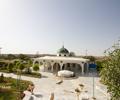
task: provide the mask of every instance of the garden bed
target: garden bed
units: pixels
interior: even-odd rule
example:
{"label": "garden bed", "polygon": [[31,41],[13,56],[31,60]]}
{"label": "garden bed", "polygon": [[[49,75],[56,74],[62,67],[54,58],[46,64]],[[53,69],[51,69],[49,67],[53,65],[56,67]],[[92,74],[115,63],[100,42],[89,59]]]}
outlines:
{"label": "garden bed", "polygon": [[[25,76],[38,78],[41,78],[42,77],[41,73],[34,72],[28,73],[22,72],[22,74],[20,75]],[[11,73],[6,70],[0,70],[0,72],[9,73]],[[13,72],[13,73],[17,75],[17,72]]]}
{"label": "garden bed", "polygon": [[27,81],[19,80],[11,78],[7,78],[5,76],[2,82],[0,82],[0,100],[21,100],[20,97],[20,93],[25,90],[27,89],[28,85],[32,83],[33,82]]}

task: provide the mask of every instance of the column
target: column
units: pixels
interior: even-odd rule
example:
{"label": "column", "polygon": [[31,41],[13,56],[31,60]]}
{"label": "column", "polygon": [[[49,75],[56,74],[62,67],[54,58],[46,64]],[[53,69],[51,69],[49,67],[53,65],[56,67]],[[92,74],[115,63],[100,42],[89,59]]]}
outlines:
{"label": "column", "polygon": [[84,73],[84,63],[79,64],[81,65],[82,71],[82,76]]}
{"label": "column", "polygon": [[58,64],[60,65],[60,70],[62,70],[63,63]]}
{"label": "column", "polygon": [[51,70],[53,73],[53,67],[54,63],[51,63]]}
{"label": "column", "polygon": [[45,70],[45,62],[43,62],[44,72]]}

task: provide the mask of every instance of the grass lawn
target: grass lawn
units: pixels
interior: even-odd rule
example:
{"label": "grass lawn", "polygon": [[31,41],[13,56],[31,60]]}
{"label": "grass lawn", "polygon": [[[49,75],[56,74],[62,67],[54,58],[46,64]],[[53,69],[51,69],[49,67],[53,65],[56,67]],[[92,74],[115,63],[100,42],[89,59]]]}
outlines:
{"label": "grass lawn", "polygon": [[41,74],[39,73],[33,72],[29,74],[26,73],[22,73],[21,75],[26,76],[37,78],[41,78]]}
{"label": "grass lawn", "polygon": [[11,90],[5,89],[0,89],[0,100],[20,100],[20,99],[16,97],[19,97],[19,94],[18,93]]}
{"label": "grass lawn", "polygon": [[[41,78],[42,75],[40,74],[42,73],[32,72],[28,74],[29,73],[24,73],[24,72],[20,75],[25,76],[37,78]],[[7,70],[1,70],[0,68],[0,72],[9,73]],[[18,73],[14,72],[12,73],[16,74]]]}
{"label": "grass lawn", "polygon": [[33,82],[27,81],[22,81],[24,80],[17,81],[17,80],[12,78],[8,78],[4,77],[4,81],[2,82],[0,82],[0,100],[21,100],[20,97],[20,91],[23,91],[27,89],[28,85],[32,83]]}

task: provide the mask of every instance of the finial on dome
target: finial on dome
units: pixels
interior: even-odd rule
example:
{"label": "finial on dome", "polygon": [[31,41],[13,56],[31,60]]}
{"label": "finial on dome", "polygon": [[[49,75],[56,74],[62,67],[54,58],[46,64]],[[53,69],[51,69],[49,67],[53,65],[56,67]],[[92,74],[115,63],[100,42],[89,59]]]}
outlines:
{"label": "finial on dome", "polygon": [[62,47],[64,48],[64,41]]}

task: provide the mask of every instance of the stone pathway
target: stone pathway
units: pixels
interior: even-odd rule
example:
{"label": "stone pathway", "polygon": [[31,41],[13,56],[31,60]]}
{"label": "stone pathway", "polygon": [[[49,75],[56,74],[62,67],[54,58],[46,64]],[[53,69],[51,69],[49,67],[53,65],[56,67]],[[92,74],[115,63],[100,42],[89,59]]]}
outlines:
{"label": "stone pathway", "polygon": [[[91,99],[93,92],[93,77],[90,76],[92,75],[86,76],[81,76],[77,78],[73,79],[66,79],[62,81],[64,82],[59,85],[55,83],[59,80],[51,73],[45,72],[41,72],[43,77],[39,79],[38,78],[34,78],[25,76],[21,76],[21,79],[24,80],[32,81],[35,85],[34,93],[38,96],[38,99],[35,100],[49,100],[51,92],[52,93],[56,94],[55,95],[55,100],[77,100],[77,99],[76,95],[74,91],[78,86],[78,84],[83,84],[85,85],[85,89],[84,87],[83,91],[88,91],[88,95]],[[110,100],[107,97],[106,88],[105,86],[99,83],[99,77],[95,77],[94,79],[95,87],[94,92],[95,90],[95,96],[97,99],[98,100]],[[17,78],[17,76],[13,74],[10,74],[4,73],[4,76],[8,77]],[[1,75],[1,71],[0,73]]]}

